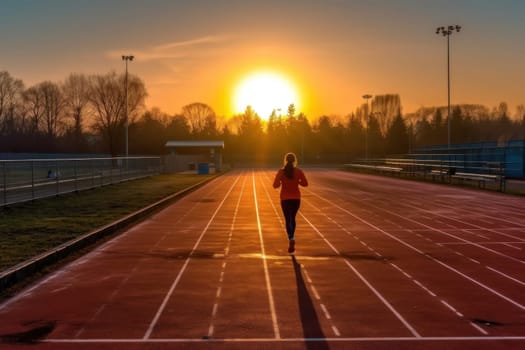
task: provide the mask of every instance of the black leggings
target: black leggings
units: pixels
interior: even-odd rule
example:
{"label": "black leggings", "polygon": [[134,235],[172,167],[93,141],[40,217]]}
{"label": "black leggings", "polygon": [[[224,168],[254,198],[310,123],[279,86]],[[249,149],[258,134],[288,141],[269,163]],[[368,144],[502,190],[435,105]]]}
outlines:
{"label": "black leggings", "polygon": [[296,215],[299,209],[300,205],[300,199],[290,199],[286,200],[281,200],[281,207],[285,218],[287,235],[289,240],[293,240],[296,227]]}

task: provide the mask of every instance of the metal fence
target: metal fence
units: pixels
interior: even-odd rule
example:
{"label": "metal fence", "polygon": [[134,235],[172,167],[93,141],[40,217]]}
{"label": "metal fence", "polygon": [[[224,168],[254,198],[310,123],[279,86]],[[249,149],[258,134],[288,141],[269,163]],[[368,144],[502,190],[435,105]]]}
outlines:
{"label": "metal fence", "polygon": [[161,172],[161,157],[115,157],[113,158],[87,158],[51,159],[0,160],[0,206],[12,204],[47,197],[84,190],[158,174]]}

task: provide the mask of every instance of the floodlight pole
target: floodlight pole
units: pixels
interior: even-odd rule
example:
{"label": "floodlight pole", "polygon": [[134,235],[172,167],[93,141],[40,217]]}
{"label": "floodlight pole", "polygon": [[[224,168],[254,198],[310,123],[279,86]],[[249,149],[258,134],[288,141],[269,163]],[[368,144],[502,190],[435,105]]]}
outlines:
{"label": "floodlight pole", "polygon": [[436,29],[436,34],[441,34],[447,38],[447,64],[448,98],[448,148],[451,149],[451,118],[450,95],[450,47],[449,40],[450,36],[454,31],[458,32],[461,30],[461,26],[457,25],[450,25],[447,27],[442,26]]}
{"label": "floodlight pole", "polygon": [[366,118],[365,141],[365,160],[368,160],[368,123],[369,111],[369,107],[368,100],[373,97],[373,96],[369,94],[366,94],[362,96],[366,101],[367,108],[365,118]]}
{"label": "floodlight pole", "polygon": [[122,55],[122,60],[126,61],[125,62],[125,149],[126,165],[127,163],[127,159],[129,155],[128,142],[128,128],[129,124],[128,115],[128,61],[132,61],[135,57],[131,55]]}

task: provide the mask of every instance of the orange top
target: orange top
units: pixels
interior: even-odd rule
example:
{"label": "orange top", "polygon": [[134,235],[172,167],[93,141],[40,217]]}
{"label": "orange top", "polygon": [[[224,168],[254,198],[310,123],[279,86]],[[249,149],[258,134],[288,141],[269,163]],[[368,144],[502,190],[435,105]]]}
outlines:
{"label": "orange top", "polygon": [[277,173],[274,180],[273,187],[277,188],[282,185],[280,196],[280,200],[293,199],[300,199],[301,197],[299,186],[300,185],[305,187],[308,186],[308,182],[302,170],[294,167],[294,174],[293,178],[287,178],[284,174],[284,169],[281,168]]}

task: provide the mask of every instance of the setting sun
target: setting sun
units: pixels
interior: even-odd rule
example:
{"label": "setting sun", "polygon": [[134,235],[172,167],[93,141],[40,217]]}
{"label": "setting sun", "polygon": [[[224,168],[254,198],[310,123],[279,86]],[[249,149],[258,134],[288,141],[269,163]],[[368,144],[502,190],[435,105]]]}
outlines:
{"label": "setting sun", "polygon": [[233,96],[233,100],[235,112],[240,113],[244,112],[247,106],[251,106],[262,119],[268,119],[273,110],[285,114],[290,104],[294,104],[297,109],[299,103],[298,94],[292,83],[282,76],[275,73],[267,72],[259,72],[248,76],[238,84]]}

